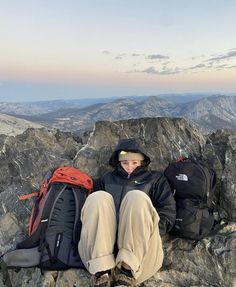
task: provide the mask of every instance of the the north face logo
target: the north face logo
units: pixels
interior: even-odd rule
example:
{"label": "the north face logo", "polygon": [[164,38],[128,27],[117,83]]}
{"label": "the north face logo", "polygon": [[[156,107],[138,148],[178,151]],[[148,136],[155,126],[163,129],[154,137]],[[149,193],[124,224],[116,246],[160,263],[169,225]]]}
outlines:
{"label": "the north face logo", "polygon": [[178,174],[180,175],[176,175],[176,179],[182,181],[188,181],[188,176],[185,174]]}

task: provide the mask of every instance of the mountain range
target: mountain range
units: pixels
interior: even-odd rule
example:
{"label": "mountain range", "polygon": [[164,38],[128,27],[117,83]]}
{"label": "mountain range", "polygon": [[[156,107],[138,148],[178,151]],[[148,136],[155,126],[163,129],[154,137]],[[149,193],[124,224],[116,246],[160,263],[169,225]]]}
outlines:
{"label": "mountain range", "polygon": [[[41,114],[54,111],[63,108],[83,108],[88,106],[97,104],[102,103],[108,103],[117,100],[121,99],[123,97],[108,97],[104,98],[89,98],[69,99],[55,100],[39,101],[17,102],[0,102],[0,112],[9,114],[14,115],[34,115]],[[191,100],[196,100],[207,96],[207,94],[197,94],[193,93],[187,94],[177,94],[171,93],[173,94],[167,94],[159,95],[158,97],[178,103],[183,103],[187,102]],[[146,96],[129,96],[128,99],[135,99],[139,101],[144,100],[148,97]]]}
{"label": "mountain range", "polygon": [[204,97],[199,97],[195,100],[190,100],[190,97],[180,98],[176,99],[174,95],[168,97],[154,96],[120,98],[116,99],[112,98],[92,101],[90,98],[91,105],[85,99],[83,103],[78,100],[64,100],[41,102],[13,104],[14,103],[0,103],[0,112],[14,115],[18,118],[22,118],[29,121],[51,128],[56,128],[65,131],[70,131],[79,133],[93,128],[94,123],[98,121],[111,121],[135,118],[158,117],[180,117],[185,118],[196,124],[205,134],[215,130],[224,128],[236,130],[236,96],[215,95]]}

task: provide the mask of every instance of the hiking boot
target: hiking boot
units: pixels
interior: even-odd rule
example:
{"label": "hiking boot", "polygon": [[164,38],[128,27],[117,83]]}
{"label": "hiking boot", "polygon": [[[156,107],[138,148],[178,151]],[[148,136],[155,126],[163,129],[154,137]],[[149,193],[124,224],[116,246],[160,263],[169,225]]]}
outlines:
{"label": "hiking boot", "polygon": [[104,274],[98,277],[95,274],[92,278],[92,282],[91,287],[111,287],[111,276],[107,273]]}
{"label": "hiking boot", "polygon": [[126,275],[122,273],[117,273],[116,275],[115,273],[114,287],[133,287],[137,285],[135,285],[135,281],[134,277],[131,277]]}

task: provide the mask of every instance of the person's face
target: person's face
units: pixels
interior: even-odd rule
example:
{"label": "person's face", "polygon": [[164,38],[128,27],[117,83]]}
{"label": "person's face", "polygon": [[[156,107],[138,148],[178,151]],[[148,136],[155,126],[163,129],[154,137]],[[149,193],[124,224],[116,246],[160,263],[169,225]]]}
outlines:
{"label": "person's face", "polygon": [[130,175],[137,167],[141,166],[141,160],[123,160],[122,162],[121,160],[121,165],[124,170]]}

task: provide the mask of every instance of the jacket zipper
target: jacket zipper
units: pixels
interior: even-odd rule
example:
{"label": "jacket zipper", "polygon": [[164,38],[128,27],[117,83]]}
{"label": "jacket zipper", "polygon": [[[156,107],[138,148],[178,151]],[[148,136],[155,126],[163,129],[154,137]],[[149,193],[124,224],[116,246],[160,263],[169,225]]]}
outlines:
{"label": "jacket zipper", "polygon": [[[122,189],[122,190],[119,203],[119,210],[120,208],[120,207],[122,200],[124,192],[125,186],[125,184]],[[130,177],[129,173],[127,176],[127,179],[131,178]]]}

